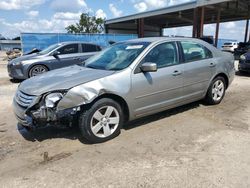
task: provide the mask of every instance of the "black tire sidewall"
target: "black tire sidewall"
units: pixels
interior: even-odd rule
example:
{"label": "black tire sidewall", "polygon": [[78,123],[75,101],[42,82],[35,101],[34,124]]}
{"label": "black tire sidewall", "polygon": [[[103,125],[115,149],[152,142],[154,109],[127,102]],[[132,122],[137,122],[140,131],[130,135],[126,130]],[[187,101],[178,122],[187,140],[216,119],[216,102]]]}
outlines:
{"label": "black tire sidewall", "polygon": [[[99,143],[107,141],[114,138],[119,135],[123,124],[124,116],[120,105],[115,101],[111,99],[105,98],[103,98],[94,103],[89,109],[84,111],[80,116],[79,121],[79,126],[82,136],[92,143]],[[115,108],[118,112],[120,117],[120,120],[117,128],[113,134],[105,138],[101,138],[94,135],[91,129],[91,121],[94,114],[97,110],[105,106],[111,106]]]}
{"label": "black tire sidewall", "polygon": [[[225,95],[226,87],[226,82],[224,78],[220,76],[219,76],[215,78],[210,85],[206,96],[206,100],[208,104],[215,105],[221,103],[221,102],[223,99]],[[220,100],[216,101],[213,99],[212,91],[214,83],[217,81],[220,80],[223,82],[224,86],[224,91],[222,96]]]}

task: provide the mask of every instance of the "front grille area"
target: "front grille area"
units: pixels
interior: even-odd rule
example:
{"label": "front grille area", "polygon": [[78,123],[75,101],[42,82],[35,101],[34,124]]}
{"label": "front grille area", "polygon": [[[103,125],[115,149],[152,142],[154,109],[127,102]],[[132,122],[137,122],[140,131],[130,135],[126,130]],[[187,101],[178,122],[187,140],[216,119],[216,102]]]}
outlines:
{"label": "front grille area", "polygon": [[16,93],[15,97],[15,101],[21,106],[25,108],[29,107],[32,102],[34,101],[35,97],[36,96],[28,95],[18,90]]}
{"label": "front grille area", "polygon": [[13,65],[12,64],[8,64],[7,67],[8,72],[10,73],[11,71],[11,69]]}

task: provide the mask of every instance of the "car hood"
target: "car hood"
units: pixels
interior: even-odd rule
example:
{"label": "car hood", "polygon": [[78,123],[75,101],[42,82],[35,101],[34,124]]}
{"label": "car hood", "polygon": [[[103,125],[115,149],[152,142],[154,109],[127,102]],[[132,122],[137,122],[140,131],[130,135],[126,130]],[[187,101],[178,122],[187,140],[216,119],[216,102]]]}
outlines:
{"label": "car hood", "polygon": [[18,57],[14,59],[9,62],[10,64],[23,61],[34,59],[38,58],[42,56],[41,54],[35,53],[36,54],[24,55],[20,57]]}
{"label": "car hood", "polygon": [[20,90],[25,93],[31,95],[39,95],[43,94],[47,92],[59,90],[66,90],[81,84],[95,80],[112,74],[116,71],[111,71],[94,69],[83,67],[76,65],[74,66],[68,67],[50,71],[39,76],[33,77],[29,79],[24,81],[20,84],[19,89]]}

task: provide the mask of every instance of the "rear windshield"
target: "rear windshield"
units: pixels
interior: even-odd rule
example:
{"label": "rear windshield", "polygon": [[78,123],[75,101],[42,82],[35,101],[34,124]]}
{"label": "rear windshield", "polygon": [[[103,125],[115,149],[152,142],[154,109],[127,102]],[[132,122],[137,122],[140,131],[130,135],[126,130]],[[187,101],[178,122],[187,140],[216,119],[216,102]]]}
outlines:
{"label": "rear windshield", "polygon": [[224,45],[232,45],[234,43],[224,43]]}

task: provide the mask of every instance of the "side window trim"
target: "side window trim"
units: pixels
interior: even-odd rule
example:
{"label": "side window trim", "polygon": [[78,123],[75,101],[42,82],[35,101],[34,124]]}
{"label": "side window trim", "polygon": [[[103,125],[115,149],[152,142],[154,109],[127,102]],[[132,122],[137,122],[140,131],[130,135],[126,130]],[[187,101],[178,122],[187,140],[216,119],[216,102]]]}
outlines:
{"label": "side window trim", "polygon": [[179,48],[177,42],[179,41],[165,41],[157,44],[153,47],[145,54],[144,55],[140,60],[140,61],[134,70],[134,74],[137,74],[143,72],[140,69],[140,67],[143,63],[144,58],[150,53],[153,49],[162,44],[169,43],[173,43],[175,46],[176,51],[177,63],[175,64],[170,65],[158,68],[158,69],[165,68],[181,64],[180,57]]}
{"label": "side window trim", "polygon": [[205,50],[207,54],[208,52],[211,56],[212,57],[208,57],[205,59],[210,59],[214,57],[213,52],[206,47],[202,45],[202,46]]}
{"label": "side window trim", "polygon": [[185,63],[184,50],[183,49],[180,41],[176,41],[178,47],[179,57],[179,62],[180,64]]}

